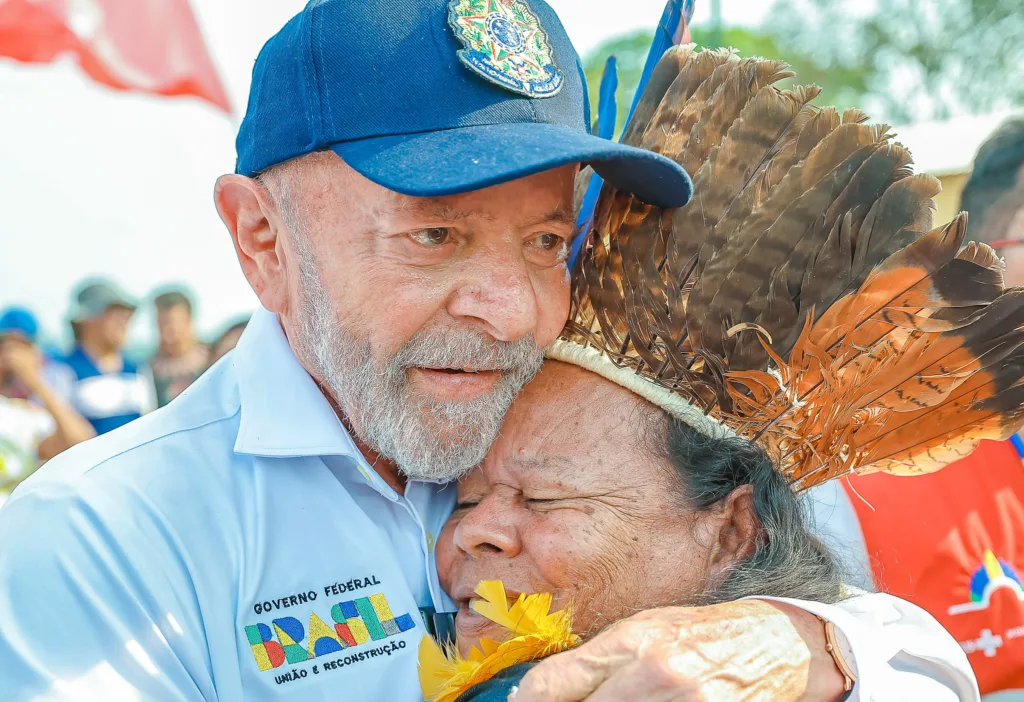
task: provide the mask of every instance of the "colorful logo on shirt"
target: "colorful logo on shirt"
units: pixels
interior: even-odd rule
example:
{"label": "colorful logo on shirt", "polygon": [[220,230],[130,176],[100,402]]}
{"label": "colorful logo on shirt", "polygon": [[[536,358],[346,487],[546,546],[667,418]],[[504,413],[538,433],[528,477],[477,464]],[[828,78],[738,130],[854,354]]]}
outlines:
{"label": "colorful logo on shirt", "polygon": [[352,600],[336,602],[330,609],[330,625],[314,611],[310,612],[307,627],[297,617],[287,616],[274,619],[269,623],[261,623],[245,626],[245,632],[259,670],[265,671],[280,667],[286,662],[295,664],[362,645],[372,641],[380,641],[415,628],[415,621],[408,613],[395,616],[384,594],[378,593]]}
{"label": "colorful logo on shirt", "polygon": [[1008,588],[1016,594],[1019,600],[1024,601],[1024,587],[1020,576],[1012,566],[1004,560],[997,558],[991,550],[986,549],[983,555],[982,563],[973,574],[970,581],[970,602],[954,605],[948,608],[948,614],[953,615],[984,610],[989,607],[992,594],[1000,588]]}

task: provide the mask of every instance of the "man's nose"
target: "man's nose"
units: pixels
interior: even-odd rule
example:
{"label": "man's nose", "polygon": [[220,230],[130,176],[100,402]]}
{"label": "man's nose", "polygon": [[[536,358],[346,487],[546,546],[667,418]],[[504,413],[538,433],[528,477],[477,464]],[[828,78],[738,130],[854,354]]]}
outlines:
{"label": "man's nose", "polygon": [[474,558],[479,558],[489,555],[499,555],[506,558],[513,558],[521,552],[521,543],[517,529],[512,525],[511,521],[497,503],[498,496],[490,495],[462,517],[455,529],[453,539],[456,547]]}
{"label": "man's nose", "polygon": [[470,274],[449,301],[448,312],[454,318],[474,322],[495,339],[501,341],[514,341],[536,333],[538,322],[538,301],[527,265],[519,250],[510,250],[511,247],[484,251],[469,261]]}

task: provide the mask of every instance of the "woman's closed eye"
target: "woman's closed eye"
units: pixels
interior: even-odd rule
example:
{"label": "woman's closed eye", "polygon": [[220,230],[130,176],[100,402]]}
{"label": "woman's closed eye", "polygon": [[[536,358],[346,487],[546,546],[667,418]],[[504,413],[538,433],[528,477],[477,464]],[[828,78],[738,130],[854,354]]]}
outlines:
{"label": "woman's closed eye", "polygon": [[521,503],[527,508],[534,511],[546,511],[568,506],[576,498],[573,496],[547,497],[538,497],[522,496]]}

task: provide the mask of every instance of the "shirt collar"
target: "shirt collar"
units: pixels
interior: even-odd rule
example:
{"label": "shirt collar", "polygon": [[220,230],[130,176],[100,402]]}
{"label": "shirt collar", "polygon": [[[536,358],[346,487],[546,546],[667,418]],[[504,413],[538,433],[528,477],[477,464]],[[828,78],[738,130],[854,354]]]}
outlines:
{"label": "shirt collar", "polygon": [[332,407],[315,382],[296,358],[275,315],[261,307],[254,313],[236,348],[232,353],[241,406],[240,424],[234,448],[236,453],[280,457],[346,455],[362,460],[361,454]]}

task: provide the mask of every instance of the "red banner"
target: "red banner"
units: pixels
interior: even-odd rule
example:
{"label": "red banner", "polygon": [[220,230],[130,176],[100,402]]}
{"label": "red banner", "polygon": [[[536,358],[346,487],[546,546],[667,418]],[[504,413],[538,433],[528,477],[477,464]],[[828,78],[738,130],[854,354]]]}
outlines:
{"label": "red banner", "polygon": [[63,55],[74,55],[85,72],[96,81],[116,89],[146,92],[161,95],[189,95],[199,97],[230,113],[228,98],[207,50],[188,0],[0,0],[0,55],[27,63],[48,63]]}
{"label": "red banner", "polygon": [[878,474],[847,478],[848,493],[859,518],[877,586],[928,610],[960,642],[976,674],[982,694],[1024,688],[1024,532],[1024,472],[1019,454],[1010,442],[983,442],[973,454],[935,473],[909,478]]}

